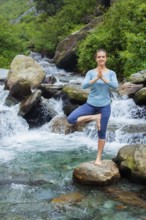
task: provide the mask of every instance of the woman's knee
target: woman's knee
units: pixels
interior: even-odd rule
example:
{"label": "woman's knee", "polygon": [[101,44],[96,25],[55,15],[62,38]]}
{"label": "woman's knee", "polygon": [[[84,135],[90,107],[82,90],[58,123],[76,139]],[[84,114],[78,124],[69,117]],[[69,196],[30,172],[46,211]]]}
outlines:
{"label": "woman's knee", "polygon": [[70,114],[67,118],[68,123],[72,124],[76,124],[76,120],[77,121],[74,117],[73,118]]}
{"label": "woman's knee", "polygon": [[102,130],[98,131],[98,137],[101,139],[106,139],[106,135],[107,127],[109,119],[109,117],[102,117],[101,122],[101,129]]}
{"label": "woman's knee", "polygon": [[101,139],[106,139],[106,131],[104,130],[105,131],[101,130],[99,131],[98,132],[98,138]]}

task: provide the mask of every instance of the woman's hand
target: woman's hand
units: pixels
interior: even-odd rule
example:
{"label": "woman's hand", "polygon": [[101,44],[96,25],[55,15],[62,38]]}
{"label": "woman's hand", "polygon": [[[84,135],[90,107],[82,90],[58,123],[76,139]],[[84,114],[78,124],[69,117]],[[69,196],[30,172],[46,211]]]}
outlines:
{"label": "woman's hand", "polygon": [[101,79],[103,78],[103,75],[101,67],[99,67],[98,70],[98,78]]}
{"label": "woman's hand", "polygon": [[103,73],[101,67],[98,67],[98,79],[101,79],[103,82],[108,83],[110,82],[108,80],[104,78]]}

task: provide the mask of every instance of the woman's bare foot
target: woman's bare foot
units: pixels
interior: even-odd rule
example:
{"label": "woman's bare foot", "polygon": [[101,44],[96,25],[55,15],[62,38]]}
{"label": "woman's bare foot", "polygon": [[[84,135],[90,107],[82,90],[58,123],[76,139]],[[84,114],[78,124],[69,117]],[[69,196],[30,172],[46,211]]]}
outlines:
{"label": "woman's bare foot", "polygon": [[98,160],[96,160],[95,163],[95,165],[100,165],[98,166],[102,165],[102,161]]}
{"label": "woman's bare foot", "polygon": [[101,129],[101,114],[97,114],[95,119],[97,126],[99,132]]}

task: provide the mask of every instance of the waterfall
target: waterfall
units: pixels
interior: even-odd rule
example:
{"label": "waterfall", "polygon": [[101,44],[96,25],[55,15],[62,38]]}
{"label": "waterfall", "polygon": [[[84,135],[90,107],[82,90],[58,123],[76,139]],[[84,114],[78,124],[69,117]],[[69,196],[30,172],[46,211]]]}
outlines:
{"label": "waterfall", "polygon": [[[145,123],[146,115],[146,107],[141,107],[136,105],[133,100],[125,96],[121,97],[115,92],[112,93],[111,115],[108,126],[107,135],[107,140],[105,150],[111,152],[116,152],[122,146],[129,144],[142,143],[146,143],[146,127]],[[8,93],[1,84],[0,89],[0,122],[1,126],[0,131],[0,141],[2,147],[14,145],[21,146],[21,150],[24,150],[23,145],[28,145],[32,147],[32,145],[39,145],[36,143],[42,141],[46,144],[53,137],[54,139],[54,134],[51,133],[49,127],[50,121],[38,129],[29,130],[27,122],[23,118],[18,115],[19,104],[12,107],[7,107],[4,103]],[[97,147],[97,137],[98,137],[96,125],[94,122],[89,122],[86,126],[83,132],[74,132],[74,133],[62,136],[63,135],[55,134],[59,143],[63,139],[65,140],[65,144],[64,148],[66,148],[66,144],[71,143],[76,142],[80,145],[88,145],[86,146],[96,149]],[[30,55],[38,61],[41,64],[45,70],[47,75],[55,73],[54,74],[57,79],[57,83],[64,83],[62,84],[71,83],[80,84],[83,78],[77,75],[73,76],[71,73],[67,73],[63,70],[58,69],[52,61],[47,58],[42,58],[40,54],[34,53]],[[63,100],[56,100],[52,98],[48,100],[42,97],[42,101],[47,105],[51,107],[46,110],[51,111],[50,114],[54,117],[60,114],[64,114],[63,111]],[[48,141],[48,135],[50,139]],[[62,80],[62,75],[64,77]]]}
{"label": "waterfall", "polygon": [[[108,151],[113,145],[113,151],[117,151],[118,148],[127,144],[145,144],[146,142],[146,122],[145,124],[146,116],[146,106],[142,107],[138,106],[134,103],[133,99],[126,97],[121,97],[118,95],[114,96],[113,96],[112,100],[111,109],[111,114],[108,126],[107,135],[107,145]],[[97,136],[96,125],[93,121],[86,126],[85,132],[85,135],[89,136],[92,139],[97,140],[98,134]]]}

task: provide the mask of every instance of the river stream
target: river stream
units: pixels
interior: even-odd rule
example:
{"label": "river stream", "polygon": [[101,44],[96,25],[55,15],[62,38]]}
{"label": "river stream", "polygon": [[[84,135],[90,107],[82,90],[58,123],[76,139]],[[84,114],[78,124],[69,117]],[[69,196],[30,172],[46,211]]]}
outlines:
{"label": "river stream", "polygon": [[[95,160],[97,149],[97,134],[94,122],[89,123],[85,128],[83,132],[76,132],[66,135],[62,132],[62,134],[52,133],[50,129],[50,121],[39,128],[29,129],[27,122],[17,114],[19,106],[8,107],[4,105],[5,99],[8,95],[8,91],[4,90],[4,86],[0,84],[0,220],[7,220],[91,220],[142,220],[146,219],[146,201],[138,196],[141,191],[146,188],[143,185],[131,183],[123,179],[118,183],[111,186],[102,188],[96,187],[79,185],[73,181],[72,176],[74,168],[81,163],[87,161]],[[117,93],[113,93],[112,98],[112,112],[108,127],[107,140],[103,155],[103,159],[111,159],[116,156],[120,147],[129,144],[142,143],[146,144],[146,109],[135,104],[133,100],[126,97],[120,97]],[[47,75],[55,74],[60,80],[56,83],[80,83],[82,78],[68,74],[63,70],[57,69],[55,65],[47,60],[35,55],[36,60],[42,65],[45,70]],[[60,114],[64,114],[62,108],[62,101],[54,101],[54,110]],[[123,199],[119,195],[124,195],[123,192],[127,192],[127,198]],[[118,195],[110,192],[119,192]],[[132,202],[137,199],[137,203]]]}

